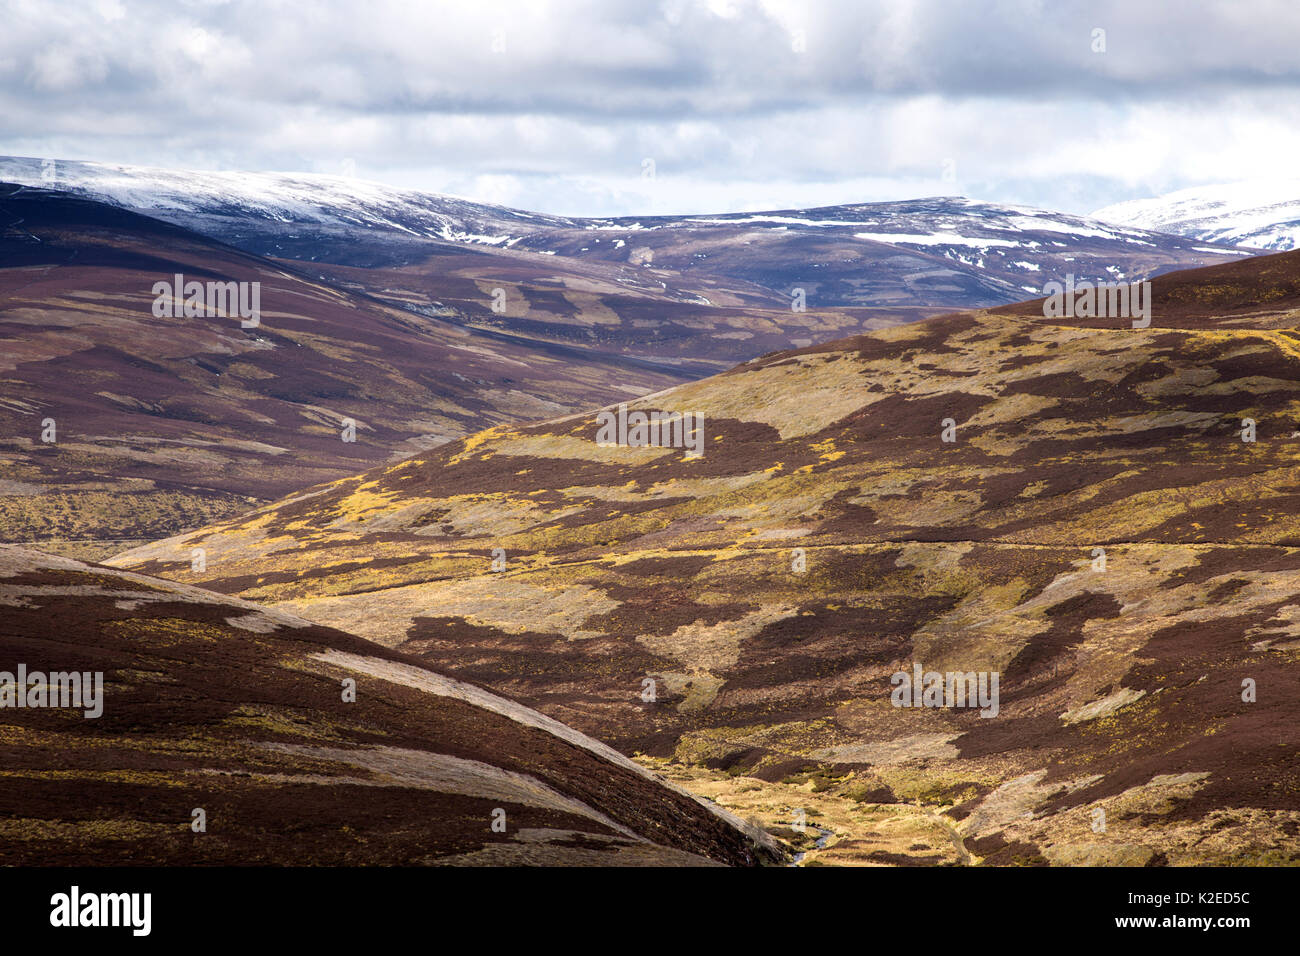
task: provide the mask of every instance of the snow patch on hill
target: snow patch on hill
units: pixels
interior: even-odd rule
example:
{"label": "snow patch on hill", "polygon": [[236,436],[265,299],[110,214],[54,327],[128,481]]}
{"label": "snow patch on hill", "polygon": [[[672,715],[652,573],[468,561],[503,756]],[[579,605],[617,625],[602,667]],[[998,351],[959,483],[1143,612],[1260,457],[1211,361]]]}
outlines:
{"label": "snow patch on hill", "polygon": [[1128,201],[1105,207],[1093,213],[1094,218],[1127,226],[1164,232],[1204,241],[1232,244],[1250,248],[1284,251],[1300,247],[1300,178],[1250,181],[1185,189],[1154,198]]}

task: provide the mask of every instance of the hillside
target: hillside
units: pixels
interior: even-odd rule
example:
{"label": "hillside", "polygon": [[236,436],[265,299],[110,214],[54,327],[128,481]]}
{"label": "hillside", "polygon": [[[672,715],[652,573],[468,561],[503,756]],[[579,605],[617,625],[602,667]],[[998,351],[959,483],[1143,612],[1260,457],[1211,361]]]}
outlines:
{"label": "hillside", "polygon": [[[106,554],[92,542],[104,539],[148,540],[189,528],[317,482],[335,478],[504,422],[545,418],[687,380],[689,371],[582,348],[506,341],[433,317],[398,310],[161,221],[62,193],[0,185],[0,453],[6,466],[0,485],[0,541],[89,542],[87,555]],[[261,321],[248,329],[237,315],[173,317],[170,294],[159,318],[154,284],[173,281],[176,273],[201,282],[260,282]],[[355,423],[355,441],[342,440],[347,418]],[[46,442],[47,420],[54,420],[53,442]]]}
{"label": "hillside", "polygon": [[[0,545],[0,646],[9,682],[20,663],[33,672],[103,673],[94,717],[83,708],[0,708],[6,785],[0,793],[0,865],[298,865],[313,864],[750,865],[775,856],[750,842],[740,823],[675,790],[607,748],[523,707],[434,673],[413,660],[332,629],[205,591]],[[355,700],[345,702],[345,681],[354,681]],[[194,828],[198,808],[205,828]]]}
{"label": "hillside", "polygon": [[414,265],[372,269],[281,260],[288,267],[298,266],[330,284],[370,296],[394,307],[435,318],[526,347],[576,346],[621,356],[630,362],[647,361],[692,378],[712,374],[766,352],[802,346],[924,318],[936,310],[922,306],[843,307],[792,309],[791,299],[745,283],[699,277],[688,284],[673,270],[573,259],[524,251],[452,247],[441,249]]}
{"label": "hillside", "polygon": [[[829,831],[815,861],[896,863],[1274,863],[1300,860],[1300,669],[1296,587],[1300,574],[1300,350],[1299,253],[1156,279],[1152,325],[1047,322],[1035,308],[958,314],[752,361],[721,375],[644,398],[631,407],[703,414],[704,456],[688,460],[678,448],[600,447],[593,413],[486,431],[467,440],[298,495],[244,517],[123,554],[111,562],[271,603],[399,649],[459,677],[480,682],[660,767],[695,789],[780,828],[802,807]],[[1001,674],[999,712],[891,706],[891,676],[913,668]],[[193,547],[207,550],[206,574],[189,571]],[[1255,442],[1242,442],[1244,418],[1255,422]],[[1242,700],[1248,678],[1258,701]]]}

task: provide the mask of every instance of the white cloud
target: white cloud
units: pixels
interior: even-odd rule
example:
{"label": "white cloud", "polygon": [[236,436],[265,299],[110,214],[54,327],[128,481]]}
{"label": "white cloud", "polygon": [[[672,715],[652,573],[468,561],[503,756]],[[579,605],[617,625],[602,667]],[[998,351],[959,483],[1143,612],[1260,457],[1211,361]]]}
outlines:
{"label": "white cloud", "polygon": [[[161,165],[339,172],[348,160],[366,177],[563,213],[653,213],[788,207],[951,193],[1081,211],[1122,199],[1203,182],[1290,175],[1300,130],[1300,76],[1292,41],[1300,32],[1300,5],[1274,0],[1253,3],[995,0],[980,2],[797,2],[793,0],[665,0],[656,7],[594,0],[316,3],[129,0],[0,3],[0,152]],[[1107,30],[1107,53],[1091,52],[1091,30]],[[640,176],[645,158],[655,159],[655,180]],[[949,161],[956,182],[940,178]]]}

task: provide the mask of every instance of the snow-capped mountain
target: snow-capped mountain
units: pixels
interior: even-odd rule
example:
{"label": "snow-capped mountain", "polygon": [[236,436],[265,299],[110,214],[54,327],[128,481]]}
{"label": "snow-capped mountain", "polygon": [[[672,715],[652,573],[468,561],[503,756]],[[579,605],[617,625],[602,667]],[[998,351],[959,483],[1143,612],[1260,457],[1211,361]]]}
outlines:
{"label": "snow-capped mountain", "polygon": [[1088,280],[1135,281],[1163,272],[1237,259],[1248,251],[1044,210],[949,197],[752,213],[595,219],[548,215],[346,178],[305,174],[182,171],[70,161],[0,158],[0,181],[47,186],[107,202],[183,226],[257,254],[365,268],[419,264],[450,245],[490,252],[531,253],[604,263],[636,272],[734,285],[785,303],[801,288],[809,308],[857,306],[941,310],[1004,304],[1040,294],[1044,283],[1070,275]]}
{"label": "snow-capped mountain", "polygon": [[553,229],[545,238],[546,248],[559,254],[619,258],[629,246],[657,265],[688,274],[692,269],[713,270],[781,291],[797,286],[816,290],[817,300],[842,305],[882,305],[911,301],[967,307],[1011,302],[1039,294],[1045,282],[1070,274],[1095,280],[1131,281],[1172,269],[1239,258],[1243,252],[1142,230],[1116,227],[1079,217],[1032,208],[976,201],[960,197],[938,197],[897,202],[859,204],[772,212],[586,221],[580,232]]}
{"label": "snow-capped mountain", "polygon": [[328,236],[386,233],[418,239],[503,246],[525,231],[571,224],[565,219],[522,212],[491,204],[471,202],[444,195],[405,190],[359,179],[312,174],[177,170],[73,161],[0,157],[0,181],[50,188],[103,201],[199,231],[260,254],[282,254],[301,259],[276,243],[298,248],[305,242],[328,242]]}
{"label": "snow-capped mountain", "polygon": [[1300,247],[1300,179],[1260,180],[1185,189],[1154,198],[1123,202],[1102,208],[1092,214],[1094,218],[1127,227],[1156,230],[1208,242],[1233,244],[1261,250],[1284,251]]}

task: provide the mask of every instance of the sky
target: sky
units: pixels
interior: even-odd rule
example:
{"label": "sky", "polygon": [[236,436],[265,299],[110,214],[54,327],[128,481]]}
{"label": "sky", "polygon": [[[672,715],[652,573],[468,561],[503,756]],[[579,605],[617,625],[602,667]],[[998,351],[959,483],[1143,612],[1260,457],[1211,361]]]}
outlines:
{"label": "sky", "polygon": [[1084,213],[1114,202],[1205,184],[1292,176],[1300,145],[1300,4],[1292,0],[843,0],[602,0],[365,0],[293,0],[0,0],[0,154],[185,168],[310,172],[344,175],[557,214],[602,216],[746,211],[950,195]]}

